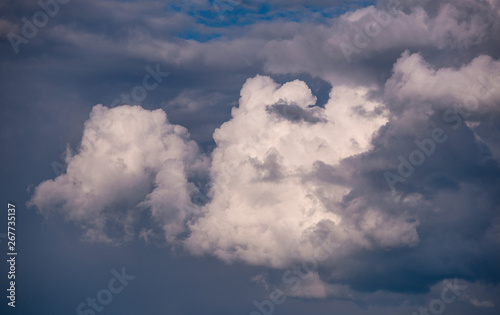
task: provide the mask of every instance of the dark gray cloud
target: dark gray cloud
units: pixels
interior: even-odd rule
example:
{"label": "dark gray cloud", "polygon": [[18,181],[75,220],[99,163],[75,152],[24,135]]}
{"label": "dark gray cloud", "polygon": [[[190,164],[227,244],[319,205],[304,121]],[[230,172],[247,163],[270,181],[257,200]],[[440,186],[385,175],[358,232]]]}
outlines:
{"label": "dark gray cloud", "polygon": [[298,123],[301,122],[312,123],[310,124],[318,123],[324,121],[322,118],[314,116],[314,114],[304,109],[297,105],[293,104],[287,104],[284,102],[278,102],[267,107],[266,110],[271,113],[274,113],[277,117]]}

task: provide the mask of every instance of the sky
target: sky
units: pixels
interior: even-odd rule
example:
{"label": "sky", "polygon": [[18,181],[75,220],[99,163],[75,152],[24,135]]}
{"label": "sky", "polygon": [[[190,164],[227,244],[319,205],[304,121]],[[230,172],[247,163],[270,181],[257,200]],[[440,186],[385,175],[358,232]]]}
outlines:
{"label": "sky", "polygon": [[0,0],[0,143],[1,147],[0,282],[4,295],[0,314],[169,314],[180,315],[205,314],[318,314],[387,315],[403,314],[499,314],[500,297],[500,0],[387,0],[371,1],[275,0],[112,1],[106,0]]}

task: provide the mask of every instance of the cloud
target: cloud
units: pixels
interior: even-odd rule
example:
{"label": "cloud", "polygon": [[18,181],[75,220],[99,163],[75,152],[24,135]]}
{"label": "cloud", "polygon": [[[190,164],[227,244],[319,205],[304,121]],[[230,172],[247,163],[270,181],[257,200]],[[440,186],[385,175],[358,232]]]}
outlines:
{"label": "cloud", "polygon": [[409,102],[416,103],[431,103],[436,109],[446,107],[455,104],[464,109],[481,113],[493,113],[498,111],[496,104],[500,99],[500,61],[493,60],[490,56],[481,55],[475,58],[468,64],[462,66],[458,69],[448,68],[435,69],[417,53],[412,54],[405,52],[393,66],[393,76],[386,82],[385,91],[386,98],[401,104]]}
{"label": "cloud", "polygon": [[101,105],[96,105],[90,115],[90,119],[86,122],[79,153],[66,156],[67,172],[52,180],[47,180],[38,186],[30,203],[36,206],[43,215],[59,214],[82,228],[88,240],[111,242],[118,240],[124,235],[128,237],[132,236],[134,223],[138,220],[145,208],[149,209],[151,216],[163,227],[167,240],[173,240],[179,234],[185,231],[184,222],[190,214],[186,209],[196,209],[191,202],[190,196],[197,191],[196,185],[188,181],[189,177],[197,176],[206,166],[206,160],[201,156],[196,144],[189,140],[189,135],[184,127],[170,124],[163,110],[148,111],[138,106],[121,106],[110,109]]}
{"label": "cloud", "polygon": [[292,122],[307,122],[312,124],[317,123],[322,121],[322,119],[313,115],[310,111],[306,111],[299,106],[294,104],[288,104],[281,102],[269,106],[265,109],[270,112],[275,114],[278,118],[286,119]]}
{"label": "cloud", "polygon": [[[280,86],[267,77],[258,76],[247,81],[241,91],[240,106],[233,109],[231,120],[223,124],[213,135],[217,145],[212,154],[212,200],[203,209],[203,215],[190,226],[191,234],[185,243],[195,253],[211,253],[226,261],[242,260],[248,263],[276,267],[285,267],[294,261],[311,257],[320,240],[327,238],[364,248],[413,246],[418,243],[417,222],[406,222],[405,214],[391,215],[374,206],[359,201],[348,208],[349,215],[345,214],[339,202],[350,192],[350,187],[325,183],[314,176],[317,163],[338,165],[341,160],[371,150],[371,137],[387,120],[383,104],[368,99],[369,89],[343,86],[334,87],[324,108],[311,106],[317,101],[302,81],[293,81]],[[304,119],[283,119],[268,109],[276,104],[290,106],[303,117],[321,117],[313,123]],[[359,114],[363,111],[373,115]]]}
{"label": "cloud", "polygon": [[[498,78],[498,62],[487,56],[480,56],[457,68],[439,67],[426,62],[420,54],[405,53],[394,65],[393,74],[386,82],[382,99],[390,113],[386,124],[379,129],[372,141],[373,146],[369,151],[340,160],[340,166],[319,164],[316,177],[333,184],[342,184],[352,188],[342,203],[345,215],[359,226],[368,226],[364,222],[370,212],[363,209],[372,208],[378,209],[382,222],[389,223],[396,213],[407,214],[406,219],[390,225],[408,231],[408,225],[417,224],[418,244],[401,251],[392,246],[391,240],[411,240],[412,234],[400,234],[396,239],[390,234],[399,232],[382,227],[373,229],[378,233],[379,245],[386,239],[389,250],[352,251],[341,259],[326,261],[327,266],[320,275],[322,281],[330,284],[349,283],[353,290],[370,292],[382,289],[395,292],[424,292],[432,285],[451,275],[481,281],[498,283],[499,275],[493,268],[497,261],[496,255],[498,228],[498,190],[500,179],[498,156],[498,139],[488,136],[497,133],[494,121],[498,121],[497,98],[498,89],[493,89],[488,97],[476,97],[477,105],[474,112],[464,103],[472,89],[480,86],[485,91],[481,78],[492,79]],[[428,138],[434,128],[441,128],[447,136],[446,142],[436,146],[435,152],[427,157],[421,166],[392,193],[384,179],[384,171],[396,169],[399,162],[398,156],[407,156],[417,148],[415,141]],[[444,119],[443,113],[448,112],[458,116],[463,108],[471,110],[468,116],[460,116],[461,123]],[[357,213],[365,213],[365,218],[360,219]],[[467,257],[467,259],[454,259],[450,257]],[[476,266],[483,266],[485,270],[481,271]]]}

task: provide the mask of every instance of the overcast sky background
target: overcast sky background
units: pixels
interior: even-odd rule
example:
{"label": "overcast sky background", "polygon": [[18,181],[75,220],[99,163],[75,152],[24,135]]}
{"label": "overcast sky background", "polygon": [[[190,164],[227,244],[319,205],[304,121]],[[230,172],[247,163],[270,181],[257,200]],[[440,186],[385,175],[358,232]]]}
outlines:
{"label": "overcast sky background", "polygon": [[[7,202],[17,205],[17,297],[14,311],[3,297],[1,314],[78,314],[77,306],[107,287],[115,269],[136,277],[98,314],[248,314],[259,311],[254,302],[268,300],[273,292],[284,292],[285,302],[273,305],[273,314],[412,314],[439,302],[446,307],[439,314],[499,314],[500,304],[500,0],[263,1],[259,0],[127,1],[72,0],[48,7],[48,15],[37,1],[0,1],[0,138],[2,151],[0,233],[7,229]],[[443,287],[456,281],[467,288],[450,303],[441,302]],[[7,289],[7,256],[2,253],[0,283]],[[293,275],[295,265],[313,266],[308,274]],[[331,252],[319,262],[317,252],[327,243]],[[2,252],[6,252],[6,239],[0,237]]]}

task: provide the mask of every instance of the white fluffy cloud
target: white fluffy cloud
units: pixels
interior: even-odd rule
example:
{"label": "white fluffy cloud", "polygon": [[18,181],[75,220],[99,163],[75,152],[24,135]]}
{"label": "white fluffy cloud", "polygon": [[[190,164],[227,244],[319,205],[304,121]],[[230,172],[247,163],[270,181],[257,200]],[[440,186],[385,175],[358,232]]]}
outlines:
{"label": "white fluffy cloud", "polygon": [[393,76],[387,81],[385,89],[385,97],[399,103],[432,103],[434,107],[447,107],[451,104],[457,104],[467,110],[483,113],[498,112],[497,104],[500,99],[500,61],[493,60],[490,56],[482,55],[475,58],[468,64],[464,65],[458,69],[450,68],[435,69],[417,53],[412,54],[405,52],[393,66]]}
{"label": "white fluffy cloud", "polygon": [[314,106],[316,99],[304,82],[298,80],[279,86],[270,77],[258,76],[248,80],[242,88],[239,108],[233,108],[232,118],[213,133],[217,146],[212,153],[210,202],[203,206],[192,204],[191,198],[200,191],[190,180],[208,170],[208,162],[183,127],[169,124],[162,110],[149,111],[137,106],[122,106],[111,109],[99,105],[95,106],[85,126],[80,153],[67,157],[67,173],[39,184],[31,201],[44,215],[56,212],[84,228],[87,239],[111,242],[119,233],[131,236],[134,224],[146,208],[163,229],[168,242],[177,242],[179,234],[190,233],[184,244],[191,252],[198,254],[209,253],[227,261],[241,260],[248,263],[276,267],[288,266],[291,262],[310,257],[325,238],[363,248],[411,246],[417,243],[416,223],[408,223],[406,215],[393,216],[359,198],[347,207],[350,216],[345,217],[340,203],[351,187],[324,182],[316,177],[317,163],[336,166],[344,159],[370,150],[372,136],[388,119],[384,104],[369,99],[367,88],[340,86],[334,87],[324,108]]}
{"label": "white fluffy cloud", "polygon": [[131,234],[131,227],[140,214],[140,209],[149,208],[152,215],[164,228],[167,239],[171,240],[184,231],[184,221],[188,213],[182,209],[196,209],[191,204],[190,196],[196,189],[186,178],[206,166],[206,160],[199,154],[197,145],[188,139],[189,135],[184,127],[170,124],[163,110],[148,111],[138,106],[122,106],[111,109],[96,104],[90,115],[90,119],[86,122],[79,153],[73,156],[67,156],[67,173],[52,180],[47,180],[38,186],[31,201],[45,215],[56,212],[61,214],[68,220],[74,222],[83,227],[87,239],[112,242],[117,234]]}
{"label": "white fluffy cloud", "polygon": [[213,135],[218,147],[213,151],[211,171],[213,185],[211,202],[204,207],[204,215],[190,226],[192,234],[185,243],[195,253],[211,253],[227,261],[242,260],[249,263],[279,267],[285,266],[296,260],[312,257],[314,251],[325,236],[338,242],[347,242],[368,248],[375,246],[389,247],[412,245],[419,241],[414,224],[406,223],[404,216],[391,217],[373,206],[354,204],[350,210],[357,213],[359,224],[354,225],[352,220],[344,220],[339,202],[350,191],[348,187],[322,182],[312,176],[316,161],[335,166],[343,159],[370,150],[372,135],[387,121],[385,105],[368,99],[368,89],[343,86],[334,87],[325,108],[311,107],[315,102],[315,98],[305,83],[296,80],[280,86],[268,77],[258,76],[247,81],[241,91],[240,106],[232,111],[232,119],[221,126]]}

